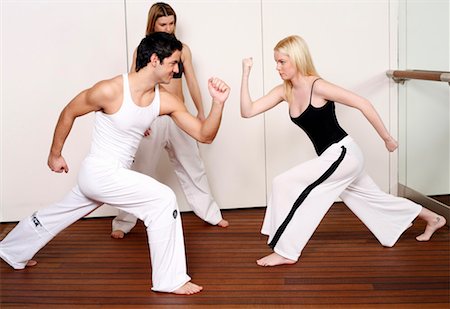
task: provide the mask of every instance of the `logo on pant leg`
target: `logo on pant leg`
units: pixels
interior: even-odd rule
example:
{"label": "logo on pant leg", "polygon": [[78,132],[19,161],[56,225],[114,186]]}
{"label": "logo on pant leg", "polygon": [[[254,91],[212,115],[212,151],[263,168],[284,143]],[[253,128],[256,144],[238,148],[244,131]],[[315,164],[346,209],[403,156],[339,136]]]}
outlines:
{"label": "logo on pant leg", "polygon": [[35,212],[32,216],[31,221],[32,219],[32,221],[35,225],[35,227],[42,226],[42,225],[36,216],[36,214]]}
{"label": "logo on pant leg", "polygon": [[177,210],[174,210],[173,213],[173,218],[175,219],[176,218],[178,214]]}

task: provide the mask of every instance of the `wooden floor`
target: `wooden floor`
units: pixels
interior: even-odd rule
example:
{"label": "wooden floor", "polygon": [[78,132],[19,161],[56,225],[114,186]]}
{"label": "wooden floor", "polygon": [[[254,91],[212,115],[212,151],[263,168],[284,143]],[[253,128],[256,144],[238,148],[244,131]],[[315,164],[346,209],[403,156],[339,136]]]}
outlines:
{"label": "wooden floor", "polygon": [[[394,248],[383,248],[373,236],[342,203],[336,203],[324,219],[303,252],[299,262],[294,265],[263,268],[255,264],[255,259],[270,253],[266,240],[259,232],[264,213],[264,208],[228,210],[222,212],[232,225],[226,229],[209,226],[191,213],[182,213],[189,272],[194,282],[203,285],[204,291],[191,297],[151,292],[150,267],[145,230],[141,222],[125,239],[116,240],[109,237],[111,218],[100,218],[80,220],[57,236],[35,256],[39,265],[16,272],[1,260],[0,265],[1,287],[1,308],[19,307],[56,308],[195,308],[209,305],[219,308],[435,308],[450,308],[450,273],[449,230],[447,226],[436,233],[430,242],[420,243],[413,238],[423,230],[425,224],[417,222],[403,234]],[[1,240],[14,224],[0,224]]]}

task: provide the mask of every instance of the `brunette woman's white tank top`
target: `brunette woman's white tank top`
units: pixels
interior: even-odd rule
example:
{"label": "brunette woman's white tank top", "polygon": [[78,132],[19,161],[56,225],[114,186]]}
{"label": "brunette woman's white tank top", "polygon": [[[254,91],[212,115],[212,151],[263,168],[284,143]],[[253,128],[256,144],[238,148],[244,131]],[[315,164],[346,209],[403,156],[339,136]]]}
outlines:
{"label": "brunette woman's white tank top", "polygon": [[130,167],[134,159],[135,154],[145,131],[150,127],[154,119],[159,115],[160,109],[160,97],[158,84],[155,87],[155,95],[153,100],[148,106],[142,107],[135,104],[131,97],[128,79],[128,74],[123,74],[123,101],[119,110],[113,114],[106,114],[100,110],[95,113],[95,121],[90,155],[111,158],[117,160],[126,167]]}

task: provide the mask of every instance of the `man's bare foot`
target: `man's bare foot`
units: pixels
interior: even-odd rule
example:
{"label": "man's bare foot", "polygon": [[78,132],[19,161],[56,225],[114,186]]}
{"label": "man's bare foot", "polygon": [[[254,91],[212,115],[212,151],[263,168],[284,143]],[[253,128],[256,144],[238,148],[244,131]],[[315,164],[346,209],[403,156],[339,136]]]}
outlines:
{"label": "man's bare foot", "polygon": [[229,226],[229,222],[226,220],[222,219],[217,225],[217,226],[225,228]]}
{"label": "man's bare foot", "polygon": [[427,224],[424,233],[416,237],[417,242],[418,241],[428,241],[431,237],[435,231],[444,226],[446,222],[445,218],[441,216],[436,216],[433,220],[429,221],[427,221]]}
{"label": "man's bare foot", "polygon": [[175,294],[190,295],[200,292],[203,288],[204,287],[195,284],[191,282],[188,282],[178,289],[172,292]]}
{"label": "man's bare foot", "polygon": [[33,260],[29,260],[26,265],[26,267],[31,267],[37,265],[37,261]]}
{"label": "man's bare foot", "polygon": [[120,239],[124,238],[125,234],[123,231],[119,230],[116,230],[111,233],[111,237],[116,239]]}
{"label": "man's bare foot", "polygon": [[260,266],[275,266],[285,264],[294,264],[297,262],[296,261],[285,258],[282,256],[274,252],[275,253],[273,253],[258,260],[257,259],[257,264]]}

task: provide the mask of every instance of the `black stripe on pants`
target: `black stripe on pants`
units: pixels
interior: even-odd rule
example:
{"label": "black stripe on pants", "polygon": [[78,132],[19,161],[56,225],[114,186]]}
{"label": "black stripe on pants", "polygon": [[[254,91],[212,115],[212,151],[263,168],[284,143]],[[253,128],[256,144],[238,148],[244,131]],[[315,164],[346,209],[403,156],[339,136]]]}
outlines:
{"label": "black stripe on pants", "polygon": [[296,211],[300,206],[312,190],[317,186],[323,182],[332,175],[343,160],[345,156],[346,152],[346,148],[341,145],[342,151],[338,159],[326,170],[324,174],[319,177],[316,181],[306,187],[294,203],[289,213],[286,218],[277,230],[272,240],[268,245],[273,249],[276,245],[279,239],[289,223],[292,219]]}

